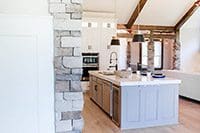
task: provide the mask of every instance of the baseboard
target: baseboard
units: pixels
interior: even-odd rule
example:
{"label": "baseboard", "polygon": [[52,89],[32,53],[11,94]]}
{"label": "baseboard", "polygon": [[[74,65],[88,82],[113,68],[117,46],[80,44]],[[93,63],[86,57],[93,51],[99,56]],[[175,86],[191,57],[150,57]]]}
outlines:
{"label": "baseboard", "polygon": [[185,100],[189,101],[200,104],[200,101],[187,97],[179,95],[179,97]]}

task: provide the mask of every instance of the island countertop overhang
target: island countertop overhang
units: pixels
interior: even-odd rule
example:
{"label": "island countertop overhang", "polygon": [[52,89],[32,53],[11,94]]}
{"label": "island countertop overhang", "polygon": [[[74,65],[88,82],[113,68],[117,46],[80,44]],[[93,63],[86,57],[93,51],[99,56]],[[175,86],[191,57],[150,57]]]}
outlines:
{"label": "island countertop overhang", "polygon": [[159,78],[154,78],[150,77],[150,78],[146,76],[139,76],[135,74],[133,74],[128,78],[121,78],[115,75],[106,75],[99,73],[101,71],[89,71],[89,74],[94,76],[105,80],[111,82],[111,83],[116,85],[119,86],[132,86],[145,85],[143,86],[150,85],[157,85],[174,84],[181,84],[181,80],[176,79],[169,77],[162,78],[158,79]]}

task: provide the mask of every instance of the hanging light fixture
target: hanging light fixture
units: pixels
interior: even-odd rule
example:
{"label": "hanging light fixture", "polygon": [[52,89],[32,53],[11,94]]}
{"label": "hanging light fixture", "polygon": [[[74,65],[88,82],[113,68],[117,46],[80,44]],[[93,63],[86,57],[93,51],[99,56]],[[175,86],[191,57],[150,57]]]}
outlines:
{"label": "hanging light fixture", "polygon": [[144,42],[145,41],[144,38],[143,33],[142,35],[141,31],[138,30],[136,34],[134,34],[133,39],[132,41],[135,42]]}
{"label": "hanging light fixture", "polygon": [[[144,37],[142,33],[139,29],[139,23],[137,26],[137,32],[134,34],[132,42],[144,42],[145,41]],[[138,16],[139,18],[140,10],[140,3],[139,1],[138,8]]]}
{"label": "hanging light fixture", "polygon": [[200,6],[200,0],[197,0],[195,3],[196,6]]}
{"label": "hanging light fixture", "polygon": [[[114,46],[119,46],[120,44],[120,42],[117,36],[118,35],[114,36],[113,35],[111,42],[111,44],[109,45]],[[117,5],[116,0],[115,1],[115,5],[114,3],[115,7],[114,6],[115,10],[115,19],[116,17],[116,12],[117,14],[116,7]]]}
{"label": "hanging light fixture", "polygon": [[120,45],[120,42],[118,38],[114,36],[113,36],[111,41],[111,45],[113,46],[116,45],[114,46]]}

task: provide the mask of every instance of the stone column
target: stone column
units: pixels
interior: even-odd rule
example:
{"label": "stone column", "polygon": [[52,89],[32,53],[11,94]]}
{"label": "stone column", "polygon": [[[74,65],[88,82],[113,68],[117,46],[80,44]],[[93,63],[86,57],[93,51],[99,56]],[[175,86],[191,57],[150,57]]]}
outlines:
{"label": "stone column", "polygon": [[82,132],[83,122],[82,115],[81,117],[81,112],[83,108],[83,96],[80,81],[82,73],[82,60],[80,46],[81,46],[81,42],[82,6],[82,0],[49,0],[49,10],[52,15],[54,19],[54,36],[55,56],[54,60],[55,78],[55,119],[56,133],[77,133]]}
{"label": "stone column", "polygon": [[131,43],[132,42],[128,41],[127,48],[126,53],[127,51],[127,62],[126,60],[127,64],[127,67],[130,67],[131,59]]}
{"label": "stone column", "polygon": [[148,71],[149,71],[153,72],[154,70],[154,43],[153,39],[150,39],[149,43],[148,44]]}
{"label": "stone column", "polygon": [[174,43],[173,50],[173,54],[174,52],[173,57],[173,69],[176,70],[180,70],[180,47],[181,45],[179,41],[175,41]]}
{"label": "stone column", "polygon": [[176,70],[180,70],[180,52],[181,48],[180,37],[180,31],[178,30],[176,30],[176,38],[174,43],[173,52],[174,53],[173,56],[173,69]]}

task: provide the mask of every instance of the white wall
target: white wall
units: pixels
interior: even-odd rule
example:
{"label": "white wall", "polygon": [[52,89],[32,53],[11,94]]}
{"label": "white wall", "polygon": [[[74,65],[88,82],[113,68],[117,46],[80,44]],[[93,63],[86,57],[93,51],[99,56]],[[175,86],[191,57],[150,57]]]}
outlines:
{"label": "white wall", "polygon": [[15,14],[32,15],[49,15],[48,10],[48,0],[1,0],[0,3],[0,13],[3,14]]}
{"label": "white wall", "polygon": [[0,123],[0,132],[13,133],[13,132],[20,133],[55,133],[54,116],[54,81],[53,58],[53,29],[52,18],[48,12],[48,0],[1,0],[0,3],[0,63],[1,61],[0,70],[1,75],[0,78],[0,108],[1,106],[0,115],[1,120]]}
{"label": "white wall", "polygon": [[186,71],[200,71],[200,22],[200,10],[198,10],[191,18],[181,29],[180,33],[181,47],[181,70]]}
{"label": "white wall", "polygon": [[181,70],[186,71],[200,71],[200,29],[190,28],[183,28],[181,31]]}

